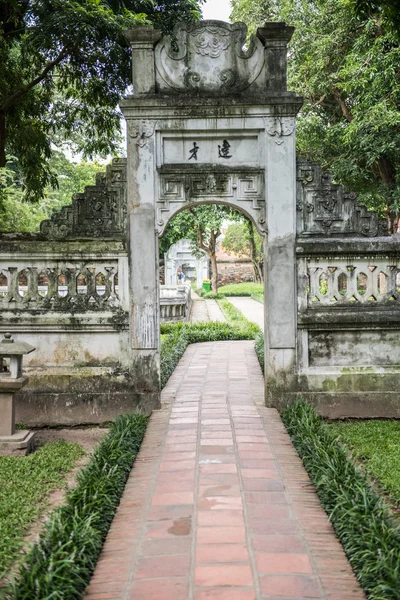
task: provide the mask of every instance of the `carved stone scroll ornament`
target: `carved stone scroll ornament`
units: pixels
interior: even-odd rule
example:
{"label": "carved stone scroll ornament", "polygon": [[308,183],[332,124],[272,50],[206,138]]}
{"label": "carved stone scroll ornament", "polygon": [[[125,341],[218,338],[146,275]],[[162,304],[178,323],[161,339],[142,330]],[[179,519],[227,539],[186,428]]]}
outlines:
{"label": "carved stone scroll ornament", "polygon": [[275,143],[279,145],[283,144],[284,140],[283,138],[292,134],[295,128],[295,117],[284,117],[272,116],[270,117],[265,117],[265,128],[267,132],[271,137],[275,137]]}
{"label": "carved stone scroll ornament", "polygon": [[165,93],[195,91],[210,93],[226,94],[239,93],[255,84],[261,89],[261,73],[264,67],[264,48],[261,41],[253,37],[248,50],[243,50],[247,34],[247,27],[242,23],[229,24],[218,21],[203,21],[196,23],[180,23],[176,26],[172,35],[163,37],[156,47],[155,52],[158,90]]}
{"label": "carved stone scroll ornament", "polygon": [[128,133],[129,137],[135,139],[138,146],[142,148],[146,145],[148,141],[154,134],[156,125],[156,121],[144,120],[139,121],[129,119],[127,122],[128,129]]}

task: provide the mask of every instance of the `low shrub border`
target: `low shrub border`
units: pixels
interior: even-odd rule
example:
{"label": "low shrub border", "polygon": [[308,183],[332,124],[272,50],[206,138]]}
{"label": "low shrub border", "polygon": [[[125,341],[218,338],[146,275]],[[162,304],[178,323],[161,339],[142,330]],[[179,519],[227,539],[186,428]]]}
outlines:
{"label": "low shrub border", "polygon": [[161,385],[163,389],[189,344],[201,342],[239,340],[253,340],[255,336],[254,324],[243,319],[234,324],[219,322],[197,323],[190,324],[186,323],[165,323],[161,325],[162,342],[161,347]]}
{"label": "low shrub border", "polygon": [[365,591],[369,600],[398,600],[400,587],[400,530],[391,517],[388,507],[369,484],[367,478],[349,457],[346,451],[338,442],[336,437],[316,414],[312,406],[301,399],[284,410],[283,420],[297,450],[316,488],[319,498],[329,517],[361,585]]}
{"label": "low shrub border", "polygon": [[106,438],[101,442],[89,464],[78,476],[78,483],[76,488],[68,494],[66,504],[55,511],[49,521],[45,526],[39,540],[26,555],[24,562],[16,578],[5,592],[5,598],[15,600],[73,600],[81,598],[93,571],[135,458],[139,450],[146,429],[148,418],[138,414],[119,416],[112,425]]}

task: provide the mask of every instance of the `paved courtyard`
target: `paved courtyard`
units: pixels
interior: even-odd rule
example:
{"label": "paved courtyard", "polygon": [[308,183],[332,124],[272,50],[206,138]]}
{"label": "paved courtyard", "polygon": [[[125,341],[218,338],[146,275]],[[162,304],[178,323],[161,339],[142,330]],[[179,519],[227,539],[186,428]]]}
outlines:
{"label": "paved courtyard", "polygon": [[263,407],[263,379],[251,341],[195,344],[189,347],[163,392],[163,410],[153,413],[142,448],[133,468],[86,596],[86,600],[360,600],[364,598],[348,562],[276,411]]}

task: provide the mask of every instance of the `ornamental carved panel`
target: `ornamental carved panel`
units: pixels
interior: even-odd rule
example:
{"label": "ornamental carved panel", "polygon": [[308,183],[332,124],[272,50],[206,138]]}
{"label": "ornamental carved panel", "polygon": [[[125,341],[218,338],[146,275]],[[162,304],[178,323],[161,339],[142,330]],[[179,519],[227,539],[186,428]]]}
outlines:
{"label": "ornamental carved panel", "polygon": [[367,237],[388,236],[388,228],[386,220],[382,218],[374,211],[370,211],[364,206],[358,203],[356,195],[345,191],[342,185],[333,183],[331,174],[322,171],[320,167],[308,161],[302,159],[297,162],[297,187],[296,191],[297,225],[297,234],[301,237],[342,237],[363,236]]}
{"label": "ornamental carved panel", "polygon": [[63,240],[68,239],[109,238],[124,239],[126,235],[127,206],[126,201],[126,159],[114,159],[107,169],[105,173],[99,173],[96,178],[96,185],[86,187],[84,192],[73,196],[72,204],[64,207],[49,219],[42,222],[40,226],[40,232],[46,239]]}
{"label": "ornamental carved panel", "polygon": [[229,24],[218,21],[204,21],[196,23],[179,23],[175,28],[172,35],[163,37],[156,47],[155,55],[156,63],[156,80],[158,90],[162,92],[180,91],[189,92],[198,91],[215,92],[220,95],[237,93],[257,84],[261,88],[264,83],[261,74],[264,68],[264,47],[259,39],[252,37],[247,50],[244,49],[248,29],[244,23]]}
{"label": "ornamental carved panel", "polygon": [[242,211],[252,218],[258,230],[262,234],[266,233],[265,220],[265,205],[264,176],[261,170],[252,169],[236,171],[229,171],[207,168],[192,170],[180,170],[163,168],[159,178],[159,195],[157,203],[157,231],[161,236],[169,220],[183,208],[187,208],[196,204],[209,203],[223,203]]}

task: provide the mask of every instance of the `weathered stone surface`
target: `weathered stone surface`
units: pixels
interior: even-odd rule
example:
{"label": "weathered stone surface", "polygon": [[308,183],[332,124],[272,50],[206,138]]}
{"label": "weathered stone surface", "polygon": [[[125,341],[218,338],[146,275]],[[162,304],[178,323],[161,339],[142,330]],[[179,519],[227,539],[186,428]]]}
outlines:
{"label": "weathered stone surface", "polygon": [[309,161],[302,159],[297,161],[297,200],[296,205],[298,217],[297,222],[297,232],[300,237],[311,236],[353,237],[358,236],[375,237],[389,235],[387,221],[379,217],[376,212],[367,210],[365,206],[358,204],[355,195],[345,191],[342,185],[334,184],[331,175]]}
{"label": "weathered stone surface", "polygon": [[87,186],[83,194],[76,194],[71,205],[63,207],[60,212],[56,213],[48,220],[42,222],[40,228],[41,233],[45,238],[58,240],[88,238],[117,238],[124,239],[126,235],[126,159],[114,159],[108,167],[105,174],[101,173],[97,175],[96,186]]}

